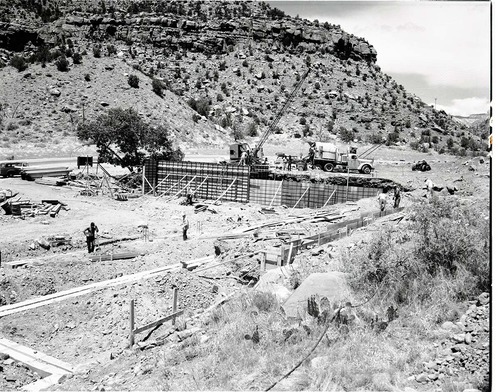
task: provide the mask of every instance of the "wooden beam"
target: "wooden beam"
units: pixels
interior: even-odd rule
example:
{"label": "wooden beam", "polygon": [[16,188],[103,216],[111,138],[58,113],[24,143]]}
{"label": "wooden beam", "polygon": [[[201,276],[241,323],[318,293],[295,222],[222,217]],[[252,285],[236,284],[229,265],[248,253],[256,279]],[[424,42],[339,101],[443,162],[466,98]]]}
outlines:
{"label": "wooden beam", "polygon": [[134,299],[130,299],[130,322],[129,343],[129,347],[132,348],[135,342],[135,303]]}
{"label": "wooden beam", "polygon": [[172,189],[182,182],[187,175],[184,175],[180,180],[165,191],[161,194],[159,196],[161,197],[167,193]]}
{"label": "wooden beam", "polygon": [[182,193],[183,190],[187,188],[192,181],[197,178],[196,174],[183,188],[169,198],[169,200],[172,200],[181,193]]}
{"label": "wooden beam", "polygon": [[184,310],[180,310],[163,318],[156,321],[150,323],[142,327],[138,328],[134,330],[134,334],[137,334],[160,325],[181,315],[184,313]]}
{"label": "wooden beam", "polygon": [[282,187],[283,181],[283,179],[280,183],[280,184],[276,191],[270,204],[269,203],[269,207],[271,207],[278,193]]}
{"label": "wooden beam", "polygon": [[292,208],[292,209],[296,208],[296,207],[298,204],[302,199],[305,194],[309,191],[310,187],[309,185],[307,188],[301,196],[297,201],[293,207]]}
{"label": "wooden beam", "polygon": [[222,194],[213,202],[213,204],[217,203],[229,190],[233,185],[235,182],[237,178],[234,178],[230,185],[226,188]]}
{"label": "wooden beam", "polygon": [[327,200],[323,206],[323,208],[326,207],[329,202],[336,192],[337,188],[336,186],[335,188]]}

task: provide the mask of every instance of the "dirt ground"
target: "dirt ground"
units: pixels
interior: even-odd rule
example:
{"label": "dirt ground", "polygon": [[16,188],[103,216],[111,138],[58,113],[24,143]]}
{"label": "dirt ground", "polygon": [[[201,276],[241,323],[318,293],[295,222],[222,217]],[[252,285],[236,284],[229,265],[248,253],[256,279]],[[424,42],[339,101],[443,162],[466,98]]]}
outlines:
{"label": "dirt ground", "polygon": [[[4,303],[13,303],[101,281],[207,256],[214,255],[214,237],[267,219],[286,218],[299,211],[276,207],[276,215],[261,214],[259,205],[228,203],[213,206],[215,213],[207,211],[195,214],[192,206],[181,205],[179,199],[168,203],[165,199],[148,196],[118,202],[106,196],[81,196],[76,188],[46,186],[13,178],[0,180],[0,189],[11,189],[24,198],[38,203],[41,199],[58,199],[69,207],[54,218],[44,216],[22,219],[0,214],[0,247],[3,261],[29,260],[26,266],[14,270],[3,265],[0,271],[0,293]],[[49,305],[3,317],[0,326],[0,336],[70,363],[86,375],[85,381],[64,384],[64,389],[91,389],[117,371],[112,367],[137,366],[148,367],[148,358],[142,354],[139,358],[127,349],[130,299],[136,299],[136,323],[140,325],[156,320],[171,311],[172,288],[179,287],[179,308],[188,310],[190,315],[200,312],[218,299],[238,289],[238,279],[198,278],[185,269],[150,279],[104,289]],[[425,194],[423,187],[425,178],[430,178],[439,186],[453,185],[458,188],[457,197],[469,198],[485,204],[485,217],[489,209],[485,202],[488,198],[490,185],[489,158],[480,164],[479,158],[461,158],[449,156],[411,153],[411,161],[403,151],[394,150],[393,159],[384,161],[386,152],[381,153],[376,175],[415,188],[412,192],[403,195],[402,206]],[[82,230],[91,222],[97,223],[102,240],[138,237],[134,239],[103,246],[98,252],[137,251],[145,255],[129,260],[90,262]],[[45,250],[31,245],[37,239],[53,235],[72,236],[72,244]],[[336,211],[358,209],[346,215],[377,210],[377,201],[373,198],[331,208]],[[108,389],[154,389],[154,385],[136,384],[133,380],[138,373],[130,370],[130,380],[125,379]],[[427,159],[433,169],[429,173],[413,172],[410,165],[417,159]],[[187,213],[190,223],[189,240],[182,241],[181,223],[183,211]],[[23,383],[8,381],[0,374],[0,390],[19,389]],[[324,231],[324,223],[299,225],[309,233]],[[337,249],[354,241],[363,241],[366,231],[358,233],[356,237],[334,245]],[[242,253],[263,245],[248,241],[236,251]],[[143,240],[139,226],[145,223],[150,227],[150,238]],[[212,270],[211,276],[231,274],[227,267]],[[152,336],[161,336],[169,327],[161,326]],[[317,266],[328,262],[319,256]]]}

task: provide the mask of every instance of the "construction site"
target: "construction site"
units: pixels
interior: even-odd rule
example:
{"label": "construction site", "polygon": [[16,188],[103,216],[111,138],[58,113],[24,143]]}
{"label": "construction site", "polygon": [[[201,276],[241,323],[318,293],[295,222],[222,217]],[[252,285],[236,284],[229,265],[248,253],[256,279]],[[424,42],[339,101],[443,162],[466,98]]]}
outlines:
{"label": "construction site", "polygon": [[[368,41],[343,30],[339,24],[291,16],[265,2],[94,1],[56,2],[16,0],[0,8],[5,16],[0,24],[0,309],[0,391],[315,390],[321,391],[488,392],[491,388],[491,117],[477,97],[459,96],[465,85],[450,85],[449,100],[417,96],[414,92],[436,94],[445,87],[443,74],[430,86],[432,78],[403,65],[403,55],[386,39],[399,61],[391,73],[423,86],[407,90],[377,64],[379,54]],[[390,20],[396,32],[416,30],[404,46],[425,59],[413,42],[425,29],[418,21]],[[437,60],[450,57],[436,37],[456,38],[438,31],[424,43],[427,50],[434,46],[432,70],[449,70]],[[477,114],[458,116],[446,111],[462,104],[478,104]],[[463,52],[476,61],[470,67],[490,76],[477,52]],[[351,7],[331,5],[332,22]],[[369,7],[355,16],[375,15]]]}
{"label": "construction site", "polygon": [[[88,374],[97,374],[118,358],[131,359],[138,351],[178,344],[192,335],[205,336],[202,319],[240,291],[259,286],[258,282],[273,270],[280,271],[283,280],[297,273],[304,277],[313,272],[332,273],[343,252],[366,243],[374,231],[403,224],[409,218],[405,210],[414,203],[426,199],[425,181],[431,173],[410,170],[414,161],[379,161],[374,176],[324,173],[320,171],[275,170],[266,180],[254,167],[196,162],[147,162],[141,177],[142,183],[134,191],[121,186],[109,165],[79,169],[85,175],[82,180],[26,181],[16,177],[2,180],[3,196],[1,222],[1,330],[0,351],[4,357],[2,389],[38,390],[42,388],[71,390],[77,387],[70,382],[79,379],[85,389],[105,386],[104,381]],[[451,186],[463,197],[471,197],[488,189],[489,165],[478,161],[452,158],[430,161],[433,171],[446,174],[435,175],[436,198],[457,198],[446,189]],[[298,317],[306,311],[303,305],[286,306],[294,290],[277,290],[278,284],[266,284],[283,304],[289,317]],[[399,207],[393,208],[392,199],[382,212],[376,196],[382,192],[389,192],[396,186],[401,187],[403,196]],[[87,253],[83,230],[93,221],[99,229],[95,252]],[[153,385],[116,383],[110,389],[154,389]],[[186,241],[182,237],[182,217],[185,213],[190,223]],[[188,192],[193,194],[192,204],[185,203]]]}

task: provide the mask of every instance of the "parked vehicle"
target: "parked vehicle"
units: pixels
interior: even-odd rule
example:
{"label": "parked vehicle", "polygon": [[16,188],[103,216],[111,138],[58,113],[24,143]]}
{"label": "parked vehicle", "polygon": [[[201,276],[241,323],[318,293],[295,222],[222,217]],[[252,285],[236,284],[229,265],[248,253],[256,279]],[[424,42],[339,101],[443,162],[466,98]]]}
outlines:
{"label": "parked vehicle", "polygon": [[309,161],[313,166],[328,172],[331,172],[337,169],[348,169],[352,171],[358,171],[363,174],[370,174],[374,167],[374,159],[358,159],[356,147],[351,147],[348,152],[342,152],[334,145],[330,143],[311,142],[311,148],[309,157]]}
{"label": "parked vehicle", "polygon": [[12,177],[16,175],[20,175],[22,170],[28,167],[28,163],[19,161],[8,161],[4,162],[0,162],[0,175],[5,178],[8,177]]}
{"label": "parked vehicle", "polygon": [[429,164],[424,160],[422,160],[417,162],[413,165],[412,166],[412,171],[427,171],[431,170],[431,168]]}

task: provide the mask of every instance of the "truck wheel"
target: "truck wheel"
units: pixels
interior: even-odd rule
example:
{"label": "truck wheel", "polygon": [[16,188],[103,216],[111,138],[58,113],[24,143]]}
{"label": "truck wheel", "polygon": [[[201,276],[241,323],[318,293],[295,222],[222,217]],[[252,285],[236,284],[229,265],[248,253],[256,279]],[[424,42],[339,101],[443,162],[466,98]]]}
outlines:
{"label": "truck wheel", "polygon": [[9,171],[7,174],[8,177],[13,177],[14,176],[14,172],[13,171]]}
{"label": "truck wheel", "polygon": [[360,171],[361,173],[365,174],[369,174],[371,173],[371,169],[370,166],[366,165],[363,165]]}
{"label": "truck wheel", "polygon": [[325,164],[324,165],[323,167],[324,171],[331,172],[333,171],[335,166],[331,163],[329,162]]}

